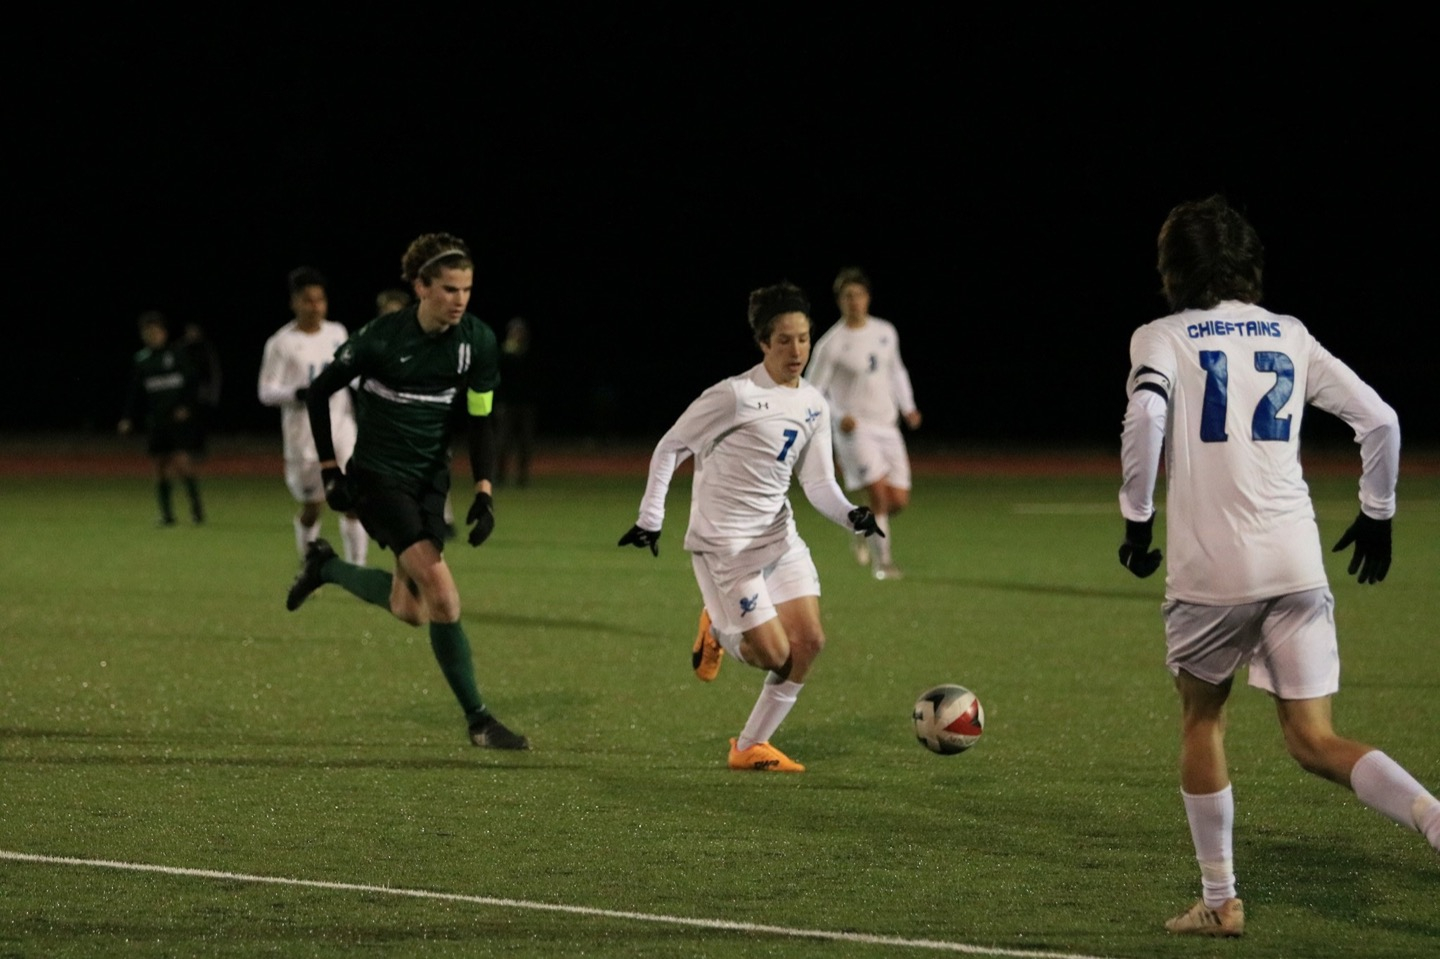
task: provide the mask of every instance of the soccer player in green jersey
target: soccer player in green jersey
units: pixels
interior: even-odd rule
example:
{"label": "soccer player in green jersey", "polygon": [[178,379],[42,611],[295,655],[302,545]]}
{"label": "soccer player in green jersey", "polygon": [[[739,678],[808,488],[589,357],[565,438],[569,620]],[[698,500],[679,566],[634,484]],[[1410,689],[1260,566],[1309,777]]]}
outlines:
{"label": "soccer player in green jersey", "polygon": [[[461,604],[456,584],[442,554],[445,537],[444,504],[450,486],[452,409],[462,392],[468,414],[471,470],[474,480],[474,500],[467,517],[470,545],[479,547],[493,530],[492,482],[495,454],[490,414],[498,379],[498,350],[492,329],[465,309],[472,291],[474,262],[466,244],[457,237],[441,233],[419,236],[402,256],[402,275],[414,290],[418,302],[369,322],[340,347],[333,360],[312,382],[306,399],[328,503],[339,512],[355,511],[372,538],[396,555],[394,575],[342,561],[323,538],[312,543],[286,600],[292,611],[323,583],[332,582],[412,625],[428,625],[433,652],[466,717],[472,743],[486,748],[529,749],[528,740],[505,727],[488,711],[477,688],[471,651],[461,620]],[[327,398],[358,377],[357,442],[346,474],[335,460]]]}
{"label": "soccer player in green jersey", "polygon": [[171,344],[165,316],[157,311],[146,311],[138,319],[139,335],[145,347],[135,355],[133,373],[122,418],[117,427],[119,434],[127,435],[133,431],[136,417],[143,413],[148,436],[147,447],[155,465],[157,500],[160,512],[158,526],[173,526],[172,484],[177,478],[184,484],[190,503],[193,523],[204,523],[204,514],[193,457],[202,447],[202,437],[198,416],[198,379],[184,352]]}

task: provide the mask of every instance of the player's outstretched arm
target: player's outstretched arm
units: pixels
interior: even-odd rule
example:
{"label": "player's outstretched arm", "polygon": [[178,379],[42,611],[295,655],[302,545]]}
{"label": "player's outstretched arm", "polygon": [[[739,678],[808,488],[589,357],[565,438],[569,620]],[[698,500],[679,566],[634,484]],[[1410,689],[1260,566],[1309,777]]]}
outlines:
{"label": "player's outstretched arm", "polygon": [[1333,548],[1332,552],[1340,552],[1354,544],[1354,550],[1347,572],[1351,575],[1357,575],[1360,584],[1377,584],[1385,579],[1392,561],[1392,521],[1388,519],[1374,519],[1361,511]]}

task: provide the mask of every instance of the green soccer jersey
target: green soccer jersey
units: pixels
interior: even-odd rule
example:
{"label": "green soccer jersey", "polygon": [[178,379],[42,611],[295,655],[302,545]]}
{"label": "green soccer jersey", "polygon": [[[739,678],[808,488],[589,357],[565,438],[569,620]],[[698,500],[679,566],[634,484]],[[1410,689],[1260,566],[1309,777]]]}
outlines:
{"label": "green soccer jersey", "polygon": [[497,343],[492,330],[477,317],[466,312],[457,325],[429,335],[420,327],[416,305],[371,321],[340,347],[331,365],[321,374],[327,386],[345,384],[359,377],[356,413],[358,432],[352,463],[373,472],[425,481],[450,467],[451,427],[457,402],[463,402],[466,392],[489,393],[499,384]]}
{"label": "green soccer jersey", "polygon": [[166,426],[175,422],[175,411],[181,407],[188,407],[194,412],[197,382],[193,370],[181,351],[168,345],[156,349],[145,348],[135,353],[133,374],[125,406],[124,418],[132,420],[143,410],[147,427],[152,430],[158,426]]}

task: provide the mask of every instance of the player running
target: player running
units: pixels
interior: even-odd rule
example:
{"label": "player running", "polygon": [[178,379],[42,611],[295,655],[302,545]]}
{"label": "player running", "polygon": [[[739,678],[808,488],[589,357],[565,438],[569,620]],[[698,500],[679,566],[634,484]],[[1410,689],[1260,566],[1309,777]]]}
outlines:
{"label": "player running", "polygon": [[897,331],[891,322],[869,315],[871,282],[862,270],[852,267],[841,270],[832,285],[842,318],[818,339],[806,378],[828,398],[835,420],[834,446],[848,491],[864,488],[879,528],[887,536],[872,541],[857,538],[853,543],[858,563],[870,563],[875,579],[899,579],[902,571],[892,562],[891,516],[908,507],[911,487],[911,470],[906,445],[898,424],[902,416],[909,429],[918,429],[923,418],[915,405],[910,375],[901,358]]}
{"label": "player running", "polygon": [[1181,788],[1202,879],[1203,898],[1165,924],[1171,933],[1239,937],[1246,923],[1232,862],[1233,795],[1224,751],[1225,707],[1238,668],[1248,665],[1249,684],[1272,694],[1287,750],[1305,770],[1352,789],[1361,801],[1407,828],[1419,831],[1440,851],[1440,801],[1378,748],[1340,737],[1331,726],[1331,696],[1339,689],[1339,662],[1333,611],[1315,516],[1299,460],[1301,421],[1307,403],[1338,416],[1354,429],[1363,465],[1358,516],[1333,549],[1356,548],[1348,570],[1363,584],[1383,581],[1389,568],[1400,442],[1397,416],[1372,388],[1319,344],[1298,320],[1261,309],[1263,249],[1253,228],[1219,196],[1172,209],[1158,236],[1158,267],[1173,314],[1142,327],[1132,336],[1129,398],[1122,435],[1123,486],[1119,498],[1127,529],[1119,560],[1137,577],[1152,575],[1162,555],[1151,549],[1154,489],[1162,447],[1166,456],[1168,570],[1164,611],[1167,657],[1182,706]]}
{"label": "player running", "polygon": [[746,373],[721,381],[700,395],[661,439],[654,452],[637,522],[618,543],[648,548],[657,556],[669,483],[678,465],[691,455],[695,459],[689,524],[685,540],[704,602],[694,652],[694,670],[703,681],[715,679],[724,651],[768,673],[757,701],[739,736],[730,740],[728,767],[738,770],[799,772],[805,769],[768,742],[792,708],[825,641],[819,614],[820,581],[808,548],[798,535],[787,493],[797,471],[807,499],[825,516],[847,529],[870,536],[878,531],[871,510],[848,503],[834,476],[827,401],[801,377],[810,353],[810,305],[799,288],[785,282],[750,293],[748,319],[764,360]]}
{"label": "player running", "polygon": [[[310,544],[320,537],[321,506],[326,502],[319,461],[305,404],[311,383],[349,336],[344,325],[327,318],[328,302],[325,278],[315,269],[300,266],[287,276],[294,318],[266,341],[257,387],[258,398],[263,405],[281,408],[286,485],[300,508],[293,520],[296,546],[302,561]],[[349,389],[339,389],[329,397],[329,414],[336,457],[342,468],[352,456],[356,433],[355,417]],[[346,561],[364,566],[370,541],[364,527],[353,512],[340,514],[338,524]]]}
{"label": "player running", "polygon": [[[446,534],[442,508],[451,483],[451,412],[462,391],[468,413],[470,458],[475,498],[467,517],[470,545],[479,547],[493,531],[492,477],[495,457],[490,413],[498,377],[496,337],[486,324],[465,310],[472,292],[474,260],[460,238],[439,232],[418,237],[402,257],[402,274],[417,295],[418,303],[371,321],[342,346],[331,364],[313,380],[306,400],[327,498],[333,510],[356,512],[370,534],[397,557],[393,575],[340,560],[323,538],[311,544],[301,571],[287,597],[287,609],[295,610],[322,583],[332,582],[414,626],[428,624],[432,650],[465,715],[472,743],[483,748],[529,749],[528,740],[505,727],[489,712],[477,688],[469,641],[461,623],[461,603],[455,580],[442,554]],[[358,437],[348,473],[339,466],[332,437],[329,397],[359,376]]]}

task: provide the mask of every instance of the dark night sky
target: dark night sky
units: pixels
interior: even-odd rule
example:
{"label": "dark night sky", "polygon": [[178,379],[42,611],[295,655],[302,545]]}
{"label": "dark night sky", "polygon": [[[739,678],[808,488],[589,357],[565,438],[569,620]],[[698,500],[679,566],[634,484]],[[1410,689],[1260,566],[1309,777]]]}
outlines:
{"label": "dark night sky", "polygon": [[1172,204],[1220,191],[1247,212],[1267,245],[1267,306],[1296,315],[1399,408],[1409,440],[1439,439],[1428,283],[1434,272],[1435,83],[1418,23],[1191,23],[948,12],[857,14],[647,5],[574,15],[542,11],[334,19],[88,22],[80,33],[30,38],[9,66],[11,285],[22,309],[0,429],[111,429],[135,340],[133,317],[149,307],[204,324],[222,348],[227,382],[221,420],[233,429],[279,429],[252,394],[263,340],[288,318],[284,274],[305,262],[331,277],[331,316],[354,328],[370,317],[375,292],[396,282],[400,252],[417,233],[448,229],[468,239],[480,259],[472,311],[498,324],[516,313],[530,318],[550,382],[543,423],[555,434],[592,432],[597,394],[614,397],[616,431],[652,441],[702,387],[754,361],[743,317],[747,290],[786,276],[811,291],[819,330],[836,317],[828,286],[838,266],[861,263],[876,280],[874,312],[898,323],[930,439],[949,443],[1113,442],[1118,431],[1129,331],[1164,311],[1153,269],[1155,231]]}

